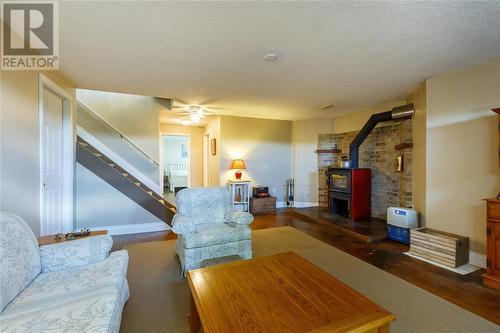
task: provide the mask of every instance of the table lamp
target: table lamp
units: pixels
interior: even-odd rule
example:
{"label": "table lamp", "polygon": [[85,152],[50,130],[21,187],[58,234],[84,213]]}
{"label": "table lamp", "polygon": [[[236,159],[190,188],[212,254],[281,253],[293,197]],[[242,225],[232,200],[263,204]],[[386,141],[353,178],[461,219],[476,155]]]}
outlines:
{"label": "table lamp", "polygon": [[241,180],[242,174],[241,170],[244,169],[246,169],[244,161],[241,159],[234,159],[231,165],[231,169],[235,169],[237,170],[235,173],[236,180]]}

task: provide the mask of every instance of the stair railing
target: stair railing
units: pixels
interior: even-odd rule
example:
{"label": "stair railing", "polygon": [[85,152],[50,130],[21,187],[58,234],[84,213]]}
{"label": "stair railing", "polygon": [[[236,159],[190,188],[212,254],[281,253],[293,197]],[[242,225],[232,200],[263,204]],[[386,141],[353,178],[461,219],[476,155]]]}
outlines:
{"label": "stair railing", "polygon": [[107,156],[157,193],[161,195],[160,182],[159,162],[154,158],[142,149],[123,133],[113,125],[81,101],[77,99],[77,123],[78,133],[84,139],[101,151]]}
{"label": "stair railing", "polygon": [[115,131],[116,131],[119,136],[138,151],[151,163],[156,166],[159,166],[159,162],[157,160],[147,153],[117,128],[112,124],[105,119],[91,108],[83,102],[81,100],[77,99],[77,104],[85,108],[86,110],[91,112]]}

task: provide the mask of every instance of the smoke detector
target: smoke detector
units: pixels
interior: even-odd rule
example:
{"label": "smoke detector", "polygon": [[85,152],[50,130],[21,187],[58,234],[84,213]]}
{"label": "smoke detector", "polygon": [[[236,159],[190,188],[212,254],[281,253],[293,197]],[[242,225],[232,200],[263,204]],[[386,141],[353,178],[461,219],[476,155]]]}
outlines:
{"label": "smoke detector", "polygon": [[278,58],[277,54],[273,53],[268,53],[263,56],[263,58],[264,60],[270,62],[277,60]]}

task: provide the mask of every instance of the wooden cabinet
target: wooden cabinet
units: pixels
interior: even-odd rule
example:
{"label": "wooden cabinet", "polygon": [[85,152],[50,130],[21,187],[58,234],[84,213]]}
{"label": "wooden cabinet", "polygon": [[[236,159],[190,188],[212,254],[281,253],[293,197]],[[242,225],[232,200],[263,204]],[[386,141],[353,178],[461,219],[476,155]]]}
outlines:
{"label": "wooden cabinet", "polygon": [[496,289],[500,289],[500,200],[494,199],[487,199],[487,268],[487,272],[483,276],[483,283],[488,286]]}
{"label": "wooden cabinet", "polygon": [[250,199],[250,212],[252,213],[256,213],[271,212],[276,210],[276,197],[258,198],[253,197],[251,198]]}

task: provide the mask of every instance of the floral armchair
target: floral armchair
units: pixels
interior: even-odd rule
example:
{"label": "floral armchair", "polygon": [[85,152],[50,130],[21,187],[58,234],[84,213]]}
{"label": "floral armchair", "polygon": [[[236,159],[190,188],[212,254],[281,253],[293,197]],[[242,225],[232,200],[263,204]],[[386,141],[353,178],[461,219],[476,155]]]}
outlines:
{"label": "floral armchair", "polygon": [[225,188],[192,188],[182,190],[176,195],[177,211],[173,219],[173,230],[178,236],[176,247],[180,261],[183,275],[188,270],[202,267],[203,260],[233,255],[238,255],[243,259],[252,259],[252,250],[251,231],[249,226],[253,221],[253,216],[249,213],[230,209],[228,193]]}
{"label": "floral armchair", "polygon": [[112,245],[112,237],[105,235],[91,237],[39,247],[37,239],[25,221],[16,214],[0,211],[0,332],[119,332],[123,307],[129,296],[129,290],[127,280],[128,254],[126,250],[109,253]]}

